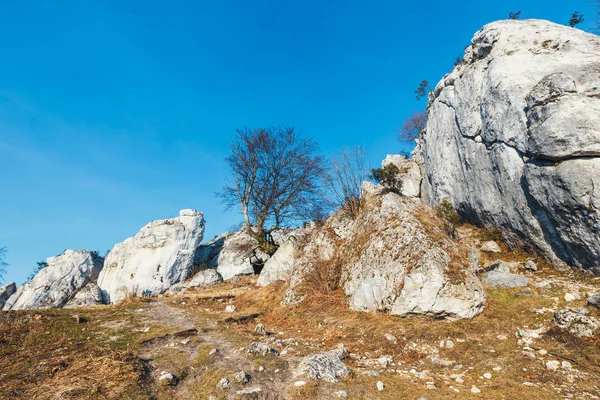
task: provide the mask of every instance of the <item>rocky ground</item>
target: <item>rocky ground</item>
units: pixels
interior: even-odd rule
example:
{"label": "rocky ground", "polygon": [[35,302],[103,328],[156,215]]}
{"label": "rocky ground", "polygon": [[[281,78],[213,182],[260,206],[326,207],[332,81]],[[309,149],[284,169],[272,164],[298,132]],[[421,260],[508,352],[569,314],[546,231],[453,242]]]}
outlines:
{"label": "rocky ground", "polygon": [[[279,305],[285,291],[281,284],[257,289],[255,277],[247,277],[201,290],[190,289],[173,296],[132,300],[117,305],[89,307],[80,309],[12,311],[0,315],[0,398],[29,399],[105,398],[110,399],[199,399],[220,398],[269,399],[340,398],[370,399],[425,398],[545,399],[556,398],[592,399],[600,397],[600,354],[594,321],[600,314],[596,308],[587,305],[586,295],[600,291],[600,280],[545,268],[535,271],[519,271],[530,279],[527,288],[489,289],[484,312],[471,320],[444,321],[421,318],[400,318],[380,313],[366,313],[349,310],[341,291],[325,295],[316,293],[295,307]],[[579,324],[576,329],[558,329],[553,319],[558,310],[584,307],[590,324]],[[591,337],[578,337],[582,327],[591,328]],[[342,344],[346,351],[334,351]]]}

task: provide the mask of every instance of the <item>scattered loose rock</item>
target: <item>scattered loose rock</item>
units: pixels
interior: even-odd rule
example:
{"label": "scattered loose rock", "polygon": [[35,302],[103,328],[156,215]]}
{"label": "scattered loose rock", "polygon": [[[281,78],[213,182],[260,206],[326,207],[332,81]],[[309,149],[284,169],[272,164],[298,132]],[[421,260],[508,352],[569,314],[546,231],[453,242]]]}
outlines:
{"label": "scattered loose rock", "polygon": [[242,384],[246,384],[251,381],[251,376],[243,371],[239,371],[236,375],[235,373],[234,380],[237,382]]}
{"label": "scattered loose rock", "polygon": [[349,375],[353,372],[341,361],[348,355],[343,345],[337,348],[337,349],[322,353],[311,355],[303,359],[298,369],[299,374],[305,373],[309,378],[323,380],[329,382],[338,382],[339,378]]}
{"label": "scattered loose rock", "polygon": [[162,386],[173,386],[177,384],[177,379],[173,374],[165,372],[162,372],[159,378],[159,384]]}
{"label": "scattered loose rock", "polygon": [[279,355],[279,352],[275,349],[271,348],[271,347],[264,343],[258,342],[252,342],[249,346],[247,352],[248,350],[248,353],[259,355],[264,357],[268,354]]}
{"label": "scattered loose rock", "polygon": [[377,390],[382,391],[384,390],[384,386],[383,382],[379,381],[378,381],[376,385],[377,386]]}
{"label": "scattered loose rock", "polygon": [[230,387],[231,383],[228,378],[223,378],[216,384],[217,389],[227,389]]}
{"label": "scattered loose rock", "polygon": [[254,330],[254,334],[262,336],[266,336],[267,335],[267,331],[264,325],[262,324],[257,324]]}

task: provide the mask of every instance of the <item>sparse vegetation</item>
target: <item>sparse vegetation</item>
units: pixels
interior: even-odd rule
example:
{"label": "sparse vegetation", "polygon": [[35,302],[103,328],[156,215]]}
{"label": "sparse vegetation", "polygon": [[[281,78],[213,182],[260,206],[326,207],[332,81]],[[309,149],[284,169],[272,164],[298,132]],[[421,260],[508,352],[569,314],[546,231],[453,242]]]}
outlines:
{"label": "sparse vegetation", "polygon": [[569,26],[574,27],[579,24],[583,22],[584,22],[584,18],[583,14],[579,13],[580,12],[575,11],[572,15],[569,20]]}
{"label": "sparse vegetation", "polygon": [[514,20],[520,19],[521,11],[516,11],[518,12],[509,12],[509,19]]}
{"label": "sparse vegetation", "polygon": [[4,275],[6,271],[7,263],[3,260],[5,259],[6,251],[7,251],[5,247],[1,247],[0,250],[0,284],[2,284],[3,283]]}
{"label": "sparse vegetation", "polygon": [[482,230],[479,237],[481,241],[503,241],[503,235],[501,230],[496,228],[487,229],[487,228]]}
{"label": "sparse vegetation", "polygon": [[401,194],[403,185],[403,183],[399,168],[395,164],[390,163],[381,168],[372,169],[372,178],[379,184],[389,191],[397,194]]}
{"label": "sparse vegetation", "polygon": [[452,237],[454,237],[456,230],[459,226],[463,224],[463,220],[461,216],[457,213],[453,205],[447,200],[443,200],[436,208],[436,214],[442,221],[444,230]]}
{"label": "sparse vegetation", "polygon": [[361,193],[360,193],[362,182],[368,179],[369,175],[369,169],[367,161],[368,152],[366,148],[361,146],[354,147],[345,149],[336,157],[332,159],[330,167],[328,171],[324,173],[324,184],[329,196],[328,202],[332,208],[340,208],[352,218],[355,218],[359,213],[361,205]]}

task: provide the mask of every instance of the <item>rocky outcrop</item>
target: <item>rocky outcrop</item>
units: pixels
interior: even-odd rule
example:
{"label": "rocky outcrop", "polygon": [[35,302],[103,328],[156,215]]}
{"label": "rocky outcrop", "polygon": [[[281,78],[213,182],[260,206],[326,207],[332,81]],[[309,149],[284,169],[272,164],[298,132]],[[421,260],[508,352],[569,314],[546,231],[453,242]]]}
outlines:
{"label": "rocky outcrop", "polygon": [[[202,268],[207,268],[216,269],[224,280],[229,280],[237,276],[249,275],[258,273],[265,268],[271,256],[258,249],[258,241],[249,234],[245,225],[241,229],[235,232],[228,232],[214,238],[211,242],[201,245],[197,252],[196,257],[195,264]],[[299,233],[302,229],[290,230],[292,229],[277,229],[272,234],[274,242],[282,247],[277,251],[279,254],[277,260],[281,261],[288,256],[284,255],[291,244],[283,245],[290,238]],[[274,268],[275,264],[271,263],[269,271],[279,269],[279,267]]]}
{"label": "rocky outcrop", "polygon": [[144,293],[161,294],[174,284],[184,280],[193,272],[195,254],[202,240],[204,231],[204,222],[203,214],[194,210],[181,210],[179,217],[163,220],[154,221],[145,226],[134,236],[114,246],[106,258],[103,270],[98,279],[98,285],[102,291],[106,303],[113,303],[124,299],[130,295],[140,295]]}
{"label": "rocky outcrop", "polygon": [[103,304],[103,298],[101,290],[94,282],[90,282],[76,293],[74,297],[69,300],[64,306],[64,308],[75,308],[99,305]]}
{"label": "rocky outcrop", "polygon": [[599,328],[600,330],[600,321],[594,317],[590,315],[588,310],[584,308],[571,308],[569,309],[559,310],[554,314],[553,321],[554,326],[560,329],[565,330],[578,337],[592,337]]}
{"label": "rocky outcrop", "polygon": [[380,311],[399,316],[420,315],[450,319],[471,318],[482,311],[486,293],[475,274],[478,263],[477,252],[468,245],[457,245],[435,224],[436,218],[432,211],[415,199],[408,199],[392,193],[379,195],[365,195],[363,211],[353,220],[340,211],[309,233],[295,255],[295,265],[284,303],[302,301],[304,291],[308,288],[325,292],[341,287],[346,293],[349,305],[352,309],[371,312]]}
{"label": "rocky outcrop", "polygon": [[400,170],[400,178],[402,181],[402,186],[401,195],[408,197],[420,197],[421,190],[422,176],[421,168],[417,162],[402,155],[394,154],[396,155],[388,155],[382,162],[382,168],[389,164],[395,165]]}
{"label": "rocky outcrop", "polygon": [[197,272],[192,278],[178,283],[170,287],[167,291],[168,294],[176,294],[184,290],[191,288],[198,288],[210,286],[222,282],[223,280],[222,276],[214,269],[206,269]]}
{"label": "rocky outcrop", "polygon": [[9,298],[4,306],[3,311],[23,309],[48,308],[56,308],[63,307],[77,292],[91,281],[97,279],[102,267],[102,258],[95,253],[87,250],[66,250],[62,255],[54,257],[50,257],[46,261],[48,265],[38,271],[32,279],[23,285],[18,287],[15,293]]}
{"label": "rocky outcrop", "polygon": [[[253,250],[257,247],[258,243],[254,238],[247,233],[246,227],[242,227],[238,232],[227,232],[215,238],[210,242],[201,246],[198,250],[196,257],[196,264],[203,268],[207,268],[216,269],[218,273],[222,276],[223,280],[228,280],[236,276],[249,275],[254,273],[254,268],[252,264]],[[263,258],[267,256],[260,254]]]}
{"label": "rocky outcrop", "polygon": [[2,308],[10,296],[11,296],[16,292],[17,288],[15,282],[11,282],[6,285],[0,287],[0,309]]}
{"label": "rocky outcrop", "polygon": [[559,266],[570,265],[600,273],[600,84],[600,37],[575,29],[541,20],[493,22],[477,32],[465,52],[463,62],[440,81],[429,98],[426,132],[421,139],[414,158],[422,164],[424,175],[422,196],[431,206],[447,199],[471,221],[501,229],[510,245],[530,245]]}

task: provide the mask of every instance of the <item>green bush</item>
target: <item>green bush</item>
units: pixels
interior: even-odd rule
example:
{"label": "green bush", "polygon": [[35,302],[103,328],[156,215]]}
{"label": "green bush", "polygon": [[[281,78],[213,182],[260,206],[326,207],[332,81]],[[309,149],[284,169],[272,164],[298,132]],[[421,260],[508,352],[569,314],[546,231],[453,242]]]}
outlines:
{"label": "green bush", "polygon": [[501,230],[496,228],[492,228],[494,229],[485,229],[481,232],[480,236],[480,240],[485,241],[503,241],[503,235]]}
{"label": "green bush", "polygon": [[397,194],[401,194],[403,183],[400,174],[400,170],[396,165],[392,164],[388,164],[381,168],[372,169],[372,178],[379,184],[380,184],[389,191]]}
{"label": "green bush", "polygon": [[452,204],[447,200],[443,200],[436,208],[436,215],[442,220],[444,229],[450,236],[454,237],[456,229],[463,224],[463,220],[461,216],[457,213]]}

